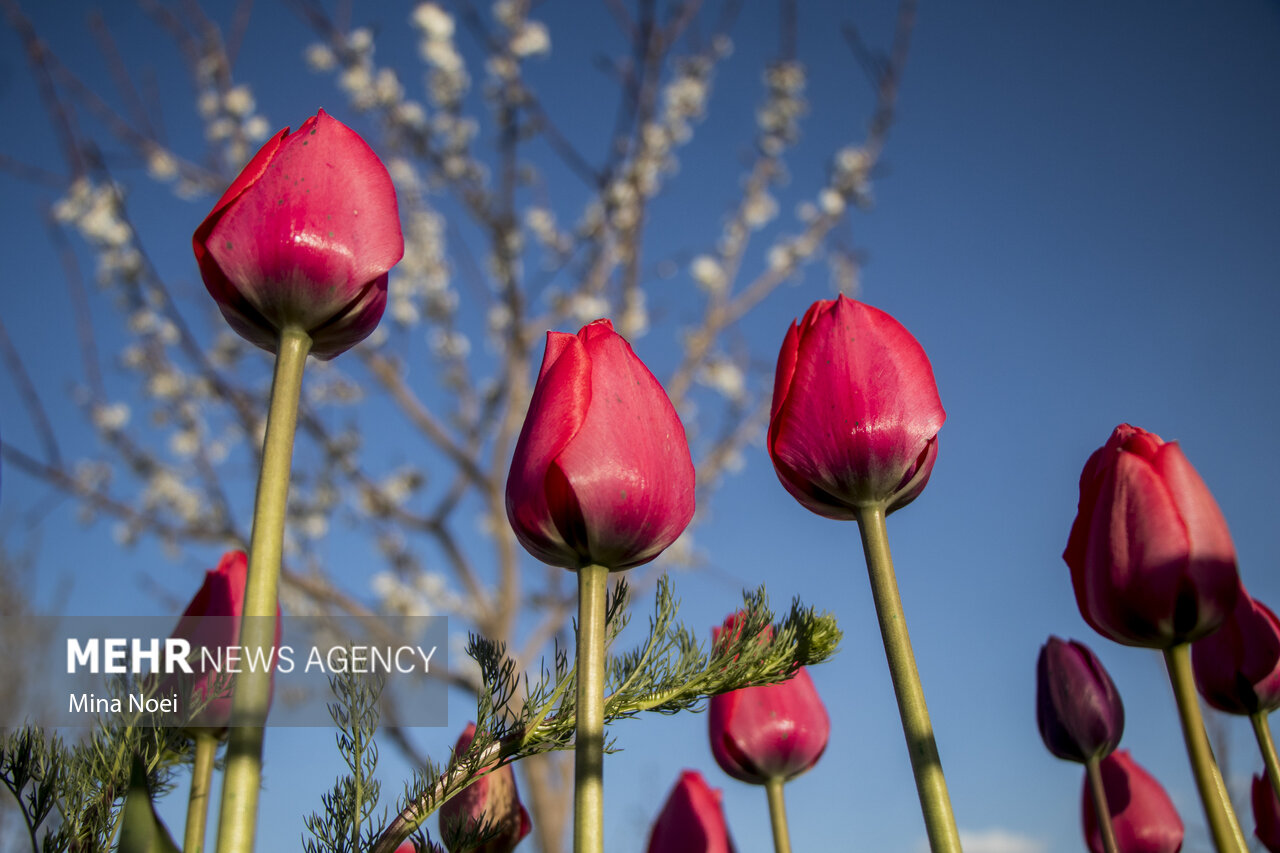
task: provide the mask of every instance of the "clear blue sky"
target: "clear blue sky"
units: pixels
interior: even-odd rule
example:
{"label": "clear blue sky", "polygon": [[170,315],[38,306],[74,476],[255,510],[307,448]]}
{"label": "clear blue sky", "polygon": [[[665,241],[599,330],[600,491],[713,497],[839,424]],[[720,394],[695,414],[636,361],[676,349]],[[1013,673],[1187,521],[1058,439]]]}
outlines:
{"label": "clear blue sky", "polygon": [[[1083,640],[1097,651],[1124,696],[1129,723],[1123,744],[1167,786],[1188,827],[1188,853],[1209,849],[1159,656],[1105,642],[1081,621],[1060,556],[1075,509],[1080,468],[1116,424],[1126,420],[1178,441],[1215,494],[1232,528],[1246,585],[1263,602],[1280,605],[1279,481],[1280,287],[1280,2],[1090,2],[1071,4],[923,4],[873,213],[853,218],[853,238],[868,254],[861,297],[896,316],[921,341],[932,360],[948,417],[932,482],[918,501],[889,520],[903,597],[956,811],[971,853],[1064,853],[1079,850],[1080,771],[1047,755],[1034,726],[1034,661],[1049,633]],[[811,673],[834,718],[831,745],[818,766],[787,789],[797,850],[918,851],[924,837],[854,526],[810,516],[779,487],[762,447],[755,447],[743,472],[718,494],[696,538],[711,567],[676,579],[686,621],[707,629],[733,608],[738,589],[766,582],[776,606],[795,595],[833,611],[846,633],[842,653]],[[64,503],[26,530],[27,511],[47,499],[48,489],[6,469],[0,532],[11,548],[36,543],[35,597],[43,605],[93,606],[99,600],[176,613],[217,553],[192,551],[171,562],[153,547],[119,551],[106,524],[84,527]],[[0,173],[3,320],[53,412],[68,456],[92,456],[95,447],[68,397],[79,372],[61,271],[38,218],[56,193]],[[754,71],[773,46],[773,4],[750,4],[710,102],[711,119],[684,154],[684,170],[654,210],[656,251],[709,245],[736,187],[736,171],[723,146],[741,146],[759,90]],[[703,716],[624,721],[613,732],[621,749],[606,765],[609,850],[635,851],[682,766],[696,767],[725,792],[727,816],[742,851],[767,849],[764,795],[719,773],[706,746]],[[832,25],[846,3],[801,3],[799,46],[810,71],[811,112],[783,203],[784,219],[826,168],[815,153],[859,136],[868,90]],[[322,106],[345,120],[352,115],[328,79],[302,70],[301,52],[312,39],[287,12],[258,3],[239,69],[274,126],[295,125]],[[294,849],[302,821],[339,769],[327,730],[269,731],[262,850]],[[569,124],[596,120],[580,104],[609,88],[586,64],[608,19],[567,2],[547,2],[533,11],[551,29],[552,57],[534,70],[550,112]],[[8,127],[0,151],[25,162],[62,169],[15,37],[0,31],[0,105]],[[212,200],[201,199],[140,225],[159,265],[195,306],[201,295],[187,240]],[[788,323],[814,300],[832,295],[817,265],[800,286],[782,290],[746,322],[746,337],[761,364],[771,364]],[[82,19],[87,3],[30,12],[57,52],[86,74],[99,67]],[[34,453],[34,436],[7,374],[0,376],[0,427],[7,441]],[[1244,721],[1230,720],[1229,780],[1240,791],[1261,765]],[[413,41],[401,32],[409,8],[380,7],[379,56],[411,57]],[[140,14],[114,6],[108,16],[135,67],[148,64]],[[450,728],[422,733],[422,742],[442,756],[470,715],[455,701]],[[891,8],[883,1],[858,14],[874,38],[887,35]],[[661,362],[660,332],[635,344],[641,357]],[[173,105],[174,134],[198,133],[183,106]],[[389,789],[404,768],[384,749]],[[182,812],[176,796],[164,813],[176,825]],[[146,203],[141,176],[121,171]],[[160,600],[142,577],[151,577],[172,599]]]}

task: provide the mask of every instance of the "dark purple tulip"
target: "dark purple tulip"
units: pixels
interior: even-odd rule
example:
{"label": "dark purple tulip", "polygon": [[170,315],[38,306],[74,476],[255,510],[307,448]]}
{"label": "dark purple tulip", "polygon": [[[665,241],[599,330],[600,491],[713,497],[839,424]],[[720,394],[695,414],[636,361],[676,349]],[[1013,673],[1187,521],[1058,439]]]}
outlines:
{"label": "dark purple tulip", "polygon": [[1110,754],[1120,741],[1124,727],[1124,710],[1120,696],[1108,674],[1094,653],[1084,644],[1051,636],[1040,652],[1037,665],[1037,723],[1046,746],[1056,757],[1081,763]]}
{"label": "dark purple tulip", "polygon": [[1252,786],[1252,804],[1255,821],[1255,834],[1270,853],[1280,853],[1280,803],[1275,794],[1268,778],[1264,775],[1254,775]]}
{"label": "dark purple tulip", "polygon": [[1271,610],[1241,589],[1236,606],[1227,620],[1217,631],[1192,644],[1192,662],[1196,683],[1200,693],[1211,706],[1228,713],[1248,715],[1261,711],[1270,712],[1280,706],[1280,622]]}

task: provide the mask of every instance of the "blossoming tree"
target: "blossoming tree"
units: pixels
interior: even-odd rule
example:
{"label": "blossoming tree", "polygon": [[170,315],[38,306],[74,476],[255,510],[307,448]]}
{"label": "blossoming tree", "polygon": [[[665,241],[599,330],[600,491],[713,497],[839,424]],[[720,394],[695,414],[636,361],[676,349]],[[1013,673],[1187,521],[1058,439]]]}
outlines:
{"label": "blossoming tree", "polygon": [[[23,361],[43,357],[2,345],[39,443],[3,443],[3,463],[74,497],[90,521],[105,521],[122,547],[157,541],[177,555],[187,548],[249,548],[252,486],[242,474],[262,462],[271,363],[183,290],[195,266],[176,267],[152,238],[153,220],[198,220],[273,132],[322,106],[309,104],[287,116],[266,113],[285,82],[245,75],[264,60],[247,53],[264,13],[289,24],[278,38],[331,88],[329,112],[360,128],[386,165],[399,202],[405,257],[385,281],[385,320],[336,340],[326,357],[370,337],[339,361],[314,363],[303,388],[284,528],[280,597],[291,618],[318,631],[337,624],[378,642],[411,636],[420,617],[438,613],[507,647],[518,672],[532,667],[568,630],[576,599],[561,570],[539,568],[524,555],[504,517],[508,467],[530,399],[542,335],[609,316],[622,336],[664,356],[651,366],[688,430],[700,502],[706,502],[768,423],[772,372],[742,340],[742,324],[778,287],[805,278],[823,294],[856,292],[860,257],[847,234],[852,215],[872,202],[871,184],[889,134],[916,6],[903,0],[877,40],[864,40],[853,19],[832,22],[844,30],[850,86],[870,82],[863,129],[818,155],[827,165],[823,178],[788,187],[788,163],[805,127],[807,70],[796,32],[804,4],[788,0],[766,10],[737,2],[601,4],[602,38],[593,57],[560,40],[531,3],[420,3],[403,14],[342,2],[334,12],[314,0],[263,13],[247,2],[228,9],[143,2],[125,26],[94,12],[84,21],[112,72],[110,87],[51,43],[34,9],[6,0],[2,3],[59,146],[57,169],[0,153],[0,169],[47,188],[49,231],[68,263],[48,284],[69,287],[77,314],[72,344],[81,356],[74,397],[98,442],[72,446],[44,411],[46,390],[30,387]],[[768,15],[776,45],[749,45],[762,61],[754,121],[725,127],[740,162],[727,172],[731,193],[722,218],[678,243],[653,232],[663,197],[700,164],[683,162],[684,151],[705,126],[716,134],[716,73],[732,54],[745,16]],[[521,762],[536,840],[543,850],[560,850],[570,801],[562,794],[572,763],[550,753]],[[148,57],[176,80],[181,68],[195,98],[160,111],[141,60],[120,45],[157,39],[166,46]],[[577,120],[556,87],[564,74],[598,73],[608,97],[607,119]],[[235,249],[212,243],[216,222],[196,238],[206,282],[235,280]],[[391,693],[382,707],[383,732],[412,760],[425,762]],[[355,579],[326,560],[326,544],[341,534],[375,564]],[[238,302],[217,300],[236,331],[273,327],[263,304]],[[483,693],[482,673],[459,663],[443,675],[458,692]],[[692,537],[685,536],[658,565],[698,559]],[[252,239],[254,225],[239,224],[234,240]],[[604,66],[561,71],[561,61]],[[86,260],[99,287],[87,287]]]}

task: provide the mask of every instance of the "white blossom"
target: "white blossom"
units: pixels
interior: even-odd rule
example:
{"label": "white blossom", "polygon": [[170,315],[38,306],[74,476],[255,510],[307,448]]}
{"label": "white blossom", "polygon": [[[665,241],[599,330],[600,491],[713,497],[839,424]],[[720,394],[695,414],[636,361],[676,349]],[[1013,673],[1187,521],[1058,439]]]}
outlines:
{"label": "white blossom", "polygon": [[824,188],[820,193],[818,199],[818,203],[823,213],[832,216],[836,216],[842,213],[845,208],[845,202],[843,196],[838,192],[830,188]]}
{"label": "white blossom", "polygon": [[534,21],[526,21],[511,39],[510,49],[513,54],[519,57],[526,57],[550,53],[551,45],[550,38],[547,28],[542,22]]}
{"label": "white blossom", "polygon": [[727,398],[733,400],[741,399],[745,393],[746,387],[745,377],[741,369],[729,359],[718,358],[711,361],[701,369],[699,378],[702,382],[720,393]]}
{"label": "white blossom", "polygon": [[312,70],[318,72],[331,70],[336,66],[337,62],[335,55],[329,46],[321,43],[314,43],[305,50],[305,61]]}
{"label": "white blossom", "polygon": [[91,418],[95,427],[106,432],[117,432],[123,429],[129,422],[131,413],[128,405],[121,402],[111,404],[101,404],[94,406],[91,412]]}
{"label": "white blossom", "polygon": [[700,287],[711,292],[717,292],[723,290],[726,284],[726,274],[719,262],[713,257],[706,255],[700,255],[693,260],[690,269],[691,274]]}
{"label": "white blossom", "polygon": [[223,109],[232,116],[243,118],[253,113],[256,104],[249,88],[243,84],[228,90],[223,97]]}
{"label": "white blossom", "polygon": [[413,24],[430,38],[442,40],[447,40],[453,37],[455,29],[454,19],[438,5],[433,2],[426,2],[418,5],[414,10],[412,17]]}
{"label": "white blossom", "polygon": [[178,165],[176,159],[168,152],[158,147],[148,151],[146,168],[149,176],[158,181],[165,181],[170,180],[178,174]]}

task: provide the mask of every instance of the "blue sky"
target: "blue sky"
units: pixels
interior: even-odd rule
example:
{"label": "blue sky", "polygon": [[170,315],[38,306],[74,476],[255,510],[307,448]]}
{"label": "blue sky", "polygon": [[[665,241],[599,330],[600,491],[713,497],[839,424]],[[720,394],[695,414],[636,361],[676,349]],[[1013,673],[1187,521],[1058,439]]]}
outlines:
{"label": "blue sky", "polygon": [[[971,853],[1065,853],[1079,849],[1080,771],[1045,752],[1034,726],[1034,661],[1049,633],[1084,640],[1100,655],[1124,697],[1129,725],[1122,744],[1168,788],[1188,827],[1187,851],[1209,849],[1162,665],[1155,652],[1119,647],[1093,634],[1076,610],[1061,553],[1076,506],[1079,469],[1116,424],[1126,420],[1180,443],[1218,499],[1233,532],[1246,585],[1261,601],[1280,605],[1277,424],[1280,345],[1280,3],[923,4],[873,212],[853,217],[852,238],[867,254],[860,297],[898,317],[930,354],[948,416],[932,481],[920,499],[888,522],[907,615],[959,823]],[[796,596],[834,612],[846,634],[841,654],[811,673],[834,718],[830,747],[817,768],[788,787],[795,848],[916,852],[924,836],[854,526],[810,516],[779,487],[762,447],[756,446],[742,472],[715,496],[696,538],[709,567],[675,578],[685,621],[707,629],[733,608],[739,588],[765,583],[777,607]],[[36,544],[35,598],[43,605],[91,606],[104,595],[123,606],[177,612],[217,553],[194,551],[168,561],[155,546],[124,552],[112,545],[109,525],[81,526],[71,505],[59,504],[28,531],[27,512],[47,499],[48,489],[6,469],[0,531],[12,548]],[[1,173],[0,243],[7,259],[0,313],[55,419],[69,457],[91,455],[94,441],[69,399],[78,372],[65,287],[38,213],[57,193]],[[655,207],[654,255],[711,242],[736,188],[737,167],[718,151],[742,144],[759,91],[755,69],[773,45],[773,5],[749,4],[709,103],[711,117],[683,155],[684,169]],[[705,718],[689,715],[622,722],[613,731],[622,750],[606,763],[608,849],[634,852],[682,767],[696,767],[720,788],[740,850],[764,850],[768,836],[763,794],[720,774],[705,743]],[[799,46],[810,72],[810,117],[791,167],[793,190],[780,192],[784,220],[825,171],[818,153],[857,137],[867,112],[867,87],[833,27],[845,3],[801,3]],[[238,69],[274,126],[296,125],[319,106],[351,119],[331,81],[305,72],[300,55],[311,39],[287,12],[259,3]],[[326,730],[269,731],[262,850],[293,849],[302,821],[339,768]],[[549,1],[533,12],[552,32],[552,56],[533,70],[552,114],[589,136],[599,118],[575,105],[610,91],[587,64],[608,18]],[[62,169],[14,35],[0,32],[0,107],[10,119],[0,152],[57,171]],[[201,295],[187,240],[212,200],[199,199],[140,225],[161,266],[196,306]],[[771,365],[788,323],[814,300],[832,295],[819,264],[800,285],[782,289],[744,323],[743,338],[761,365]],[[92,72],[94,59],[79,2],[68,12],[31,12],[57,52]],[[1241,791],[1261,765],[1244,721],[1226,720],[1230,781]],[[13,382],[0,375],[0,431],[19,448],[37,449]],[[148,60],[138,13],[116,7],[108,14],[133,62]],[[465,703],[453,703],[450,728],[421,732],[421,743],[441,756],[469,717]],[[412,41],[393,39],[409,10],[380,7],[389,57],[412,57]],[[888,34],[892,8],[880,2],[855,17],[876,40]],[[635,344],[640,357],[662,363],[661,329]],[[386,748],[384,770],[392,791],[403,768]],[[175,135],[199,133],[174,105]],[[144,179],[122,172],[148,204]],[[165,815],[180,825],[178,796]]]}

